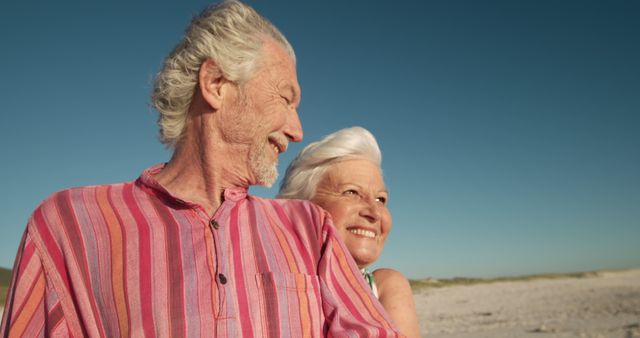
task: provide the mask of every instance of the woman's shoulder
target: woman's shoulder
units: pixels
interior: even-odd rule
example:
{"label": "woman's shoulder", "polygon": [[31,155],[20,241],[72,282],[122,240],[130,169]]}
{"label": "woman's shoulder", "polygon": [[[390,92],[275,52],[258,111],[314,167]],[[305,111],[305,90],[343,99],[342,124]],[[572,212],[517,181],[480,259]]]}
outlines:
{"label": "woman's shoulder", "polygon": [[381,281],[404,282],[408,283],[407,278],[400,272],[396,270],[389,268],[379,268],[372,272],[376,281],[380,280]]}
{"label": "woman's shoulder", "polygon": [[388,268],[380,268],[373,271],[374,279],[380,293],[386,293],[386,291],[399,290],[410,290],[410,284],[407,278],[400,272],[396,270]]}
{"label": "woman's shoulder", "polygon": [[408,337],[420,337],[420,332],[412,290],[409,282],[403,274],[396,270],[385,268],[374,270],[374,278],[378,287],[379,297],[379,301],[383,306],[402,333]]}

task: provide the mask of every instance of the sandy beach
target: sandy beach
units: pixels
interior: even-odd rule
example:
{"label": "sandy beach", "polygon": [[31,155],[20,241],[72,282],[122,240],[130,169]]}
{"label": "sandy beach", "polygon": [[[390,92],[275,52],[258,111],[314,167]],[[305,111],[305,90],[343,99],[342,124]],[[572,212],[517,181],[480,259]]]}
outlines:
{"label": "sandy beach", "polygon": [[615,272],[599,272],[587,277],[546,279],[485,283],[434,288],[424,288],[414,293],[422,336],[448,338],[580,337],[589,338],[601,337],[622,338],[640,337],[640,269]]}
{"label": "sandy beach", "polygon": [[475,284],[421,289],[414,294],[423,337],[443,337],[450,338],[475,337],[607,337],[640,337],[640,269],[614,272],[599,272],[586,277],[574,278],[540,279]]}

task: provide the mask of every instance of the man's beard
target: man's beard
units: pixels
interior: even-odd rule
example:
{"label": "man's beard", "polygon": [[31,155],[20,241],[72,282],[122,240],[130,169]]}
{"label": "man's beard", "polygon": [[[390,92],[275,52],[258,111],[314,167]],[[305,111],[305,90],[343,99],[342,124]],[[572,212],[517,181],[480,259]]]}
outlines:
{"label": "man's beard", "polygon": [[271,144],[267,142],[262,142],[251,148],[249,156],[249,163],[250,169],[256,181],[255,183],[262,186],[271,187],[278,177],[277,166],[277,158],[273,162],[268,158],[271,156],[267,153],[271,151]]}

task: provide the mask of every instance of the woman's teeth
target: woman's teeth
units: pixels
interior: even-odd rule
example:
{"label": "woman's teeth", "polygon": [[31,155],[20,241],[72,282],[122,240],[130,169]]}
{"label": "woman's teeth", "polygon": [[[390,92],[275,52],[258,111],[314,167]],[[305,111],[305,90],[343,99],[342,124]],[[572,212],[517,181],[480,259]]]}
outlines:
{"label": "woman's teeth", "polygon": [[376,236],[375,232],[371,231],[372,230],[358,229],[349,229],[348,231],[354,234],[370,238],[375,238]]}

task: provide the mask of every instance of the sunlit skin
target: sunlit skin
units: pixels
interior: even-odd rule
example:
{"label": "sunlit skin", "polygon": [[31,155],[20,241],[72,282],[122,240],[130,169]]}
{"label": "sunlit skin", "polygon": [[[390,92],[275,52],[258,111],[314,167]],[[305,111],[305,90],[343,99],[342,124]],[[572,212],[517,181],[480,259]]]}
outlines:
{"label": "sunlit skin", "polygon": [[252,79],[240,87],[234,85],[227,89],[230,109],[221,110],[217,117],[216,123],[224,141],[230,143],[234,149],[234,157],[240,158],[249,163],[248,185],[257,184],[270,186],[275,180],[277,176],[277,163],[279,154],[287,150],[289,139],[296,142],[302,140],[302,131],[297,112],[297,108],[300,102],[300,90],[297,80],[295,66],[284,50],[274,43],[267,43],[264,47],[265,59],[258,71]]}
{"label": "sunlit skin", "polygon": [[331,214],[334,221],[334,225],[359,267],[363,268],[376,261],[384,248],[384,244],[391,229],[392,223],[391,216],[387,207],[388,194],[378,166],[368,160],[360,159],[352,159],[339,162],[329,166],[317,186],[315,196],[312,201],[321,206]]}
{"label": "sunlit skin", "polygon": [[[334,226],[359,267],[364,268],[377,260],[381,253],[392,226],[391,216],[387,207],[388,193],[379,167],[369,160],[354,158],[337,162],[328,167],[317,185],[315,195],[312,201],[325,209],[332,215]],[[380,302],[403,334],[409,337],[420,337],[419,328],[412,291],[407,279],[400,272],[384,268],[373,271],[378,291]]]}
{"label": "sunlit skin", "polygon": [[278,156],[287,149],[288,142],[301,142],[303,134],[297,111],[300,100],[300,91],[294,62],[281,46],[270,40],[266,40],[262,48],[262,58],[255,75],[241,86],[226,79],[213,60],[207,60],[202,64],[199,74],[199,83],[193,99],[183,138],[178,142],[173,157],[155,178],[176,197],[189,197],[188,201],[202,205],[212,216],[221,203],[223,191],[231,187],[246,187],[257,184],[270,185],[275,179]]}

